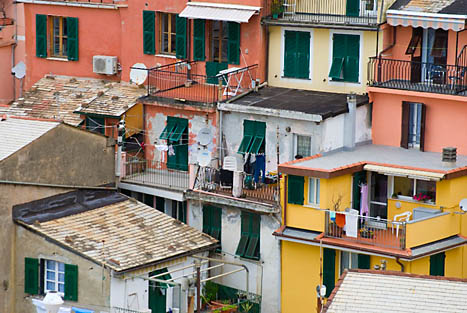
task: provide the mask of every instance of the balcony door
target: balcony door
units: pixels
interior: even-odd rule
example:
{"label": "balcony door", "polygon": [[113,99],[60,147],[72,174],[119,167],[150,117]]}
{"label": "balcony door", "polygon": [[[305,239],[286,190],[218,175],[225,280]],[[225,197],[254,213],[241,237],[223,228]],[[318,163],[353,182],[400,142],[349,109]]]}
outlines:
{"label": "balcony door", "polygon": [[388,183],[388,176],[374,172],[371,172],[370,193],[370,216],[375,217],[379,217],[383,219],[387,219],[387,205]]}
{"label": "balcony door", "polygon": [[424,81],[441,84],[445,84],[446,72],[448,41],[448,31],[440,29],[427,28],[429,29],[423,29],[421,59],[422,63],[424,64],[421,69],[422,70],[421,74]]}

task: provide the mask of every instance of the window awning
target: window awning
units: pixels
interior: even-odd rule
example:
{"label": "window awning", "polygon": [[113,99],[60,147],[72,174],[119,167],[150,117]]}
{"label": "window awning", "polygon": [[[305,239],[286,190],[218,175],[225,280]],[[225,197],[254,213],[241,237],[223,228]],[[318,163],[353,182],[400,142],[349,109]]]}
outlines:
{"label": "window awning", "polygon": [[242,23],[247,23],[253,14],[260,11],[260,7],[256,7],[243,5],[225,4],[218,3],[198,2],[188,2],[186,8],[178,15],[181,17],[195,19],[201,19],[225,21],[235,22]]}
{"label": "window awning", "polygon": [[431,172],[418,170],[414,170],[394,167],[375,165],[371,164],[367,164],[362,168],[367,171],[378,172],[378,173],[386,175],[401,176],[418,179],[431,180],[438,181],[444,178],[445,174],[443,173]]}
{"label": "window awning", "polygon": [[439,29],[458,31],[464,30],[467,17],[466,15],[445,14],[435,13],[431,13],[397,10],[387,10],[387,23],[392,26],[410,26],[415,28],[417,27]]}

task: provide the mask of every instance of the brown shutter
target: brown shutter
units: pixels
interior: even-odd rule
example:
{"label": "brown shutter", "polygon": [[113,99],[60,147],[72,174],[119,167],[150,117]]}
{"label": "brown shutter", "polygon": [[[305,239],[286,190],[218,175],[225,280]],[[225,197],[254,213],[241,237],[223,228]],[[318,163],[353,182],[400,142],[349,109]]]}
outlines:
{"label": "brown shutter", "polygon": [[402,105],[402,115],[401,126],[402,124],[401,131],[401,147],[406,148],[407,150],[408,146],[409,126],[410,106],[411,105],[407,102],[403,102]]}
{"label": "brown shutter", "polygon": [[424,151],[425,132],[425,128],[426,112],[426,108],[425,104],[421,104],[421,115],[420,140],[420,151]]}

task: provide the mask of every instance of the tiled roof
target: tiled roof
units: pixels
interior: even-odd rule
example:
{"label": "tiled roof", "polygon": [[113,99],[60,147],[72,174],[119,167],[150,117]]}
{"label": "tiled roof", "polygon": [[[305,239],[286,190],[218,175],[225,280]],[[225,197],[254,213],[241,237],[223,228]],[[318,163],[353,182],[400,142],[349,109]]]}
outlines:
{"label": "tiled roof", "polygon": [[335,312],[403,312],[407,313],[414,312],[467,312],[467,281],[459,279],[431,276],[417,275],[388,271],[350,270],[344,274],[339,281],[325,306],[324,311],[328,313]]}
{"label": "tiled roof", "polygon": [[389,8],[392,10],[399,10],[408,11],[429,13],[452,14],[462,15],[467,14],[467,0],[398,0]]}
{"label": "tiled roof", "polygon": [[12,216],[15,220],[47,237],[88,257],[99,263],[103,263],[117,271],[126,271],[211,249],[215,247],[217,240],[151,207],[113,191],[76,191],[43,199],[14,207]]}
{"label": "tiled roof", "polygon": [[63,76],[54,76],[48,75],[34,84],[30,91],[26,92],[24,96],[13,103],[7,113],[16,116],[23,116],[52,119],[63,121],[68,124],[76,126],[83,122],[79,115],[73,112],[81,109],[88,113],[101,114],[115,116],[119,116],[135,104],[137,99],[145,93],[144,89],[132,86],[126,83],[108,82],[99,79],[79,78]]}
{"label": "tiled roof", "polygon": [[3,116],[0,120],[0,130],[1,136],[0,143],[0,161],[8,157],[9,156],[35,140],[60,124],[57,122],[35,120],[19,118],[8,117],[4,120]]}

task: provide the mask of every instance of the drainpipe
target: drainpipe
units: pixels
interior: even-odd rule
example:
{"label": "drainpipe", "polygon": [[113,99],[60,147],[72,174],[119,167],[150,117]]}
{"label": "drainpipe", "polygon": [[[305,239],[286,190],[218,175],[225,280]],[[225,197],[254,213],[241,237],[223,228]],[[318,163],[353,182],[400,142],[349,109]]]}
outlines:
{"label": "drainpipe", "polygon": [[404,266],[403,262],[402,264],[399,257],[396,257],[396,263],[400,265],[401,269],[401,272],[404,272],[405,271]]}
{"label": "drainpipe", "polygon": [[349,94],[347,97],[348,113],[344,118],[344,150],[353,150],[355,147],[355,140],[356,134],[355,136],[356,120],[356,94]]}
{"label": "drainpipe", "polygon": [[[17,26],[18,21],[17,12],[17,2],[13,2],[13,3],[15,7],[15,17],[14,21],[15,25],[14,42],[12,46],[12,54],[11,61],[12,59],[12,64],[11,68],[13,68],[14,67],[16,62],[15,55],[17,43],[18,42],[17,40],[18,24]],[[16,98],[16,90],[15,85],[16,87],[16,82],[15,75],[12,75],[13,85],[13,102]]]}
{"label": "drainpipe", "polygon": [[379,58],[381,58],[383,53],[384,53],[391,49],[395,46],[396,42],[396,34],[397,34],[396,30],[396,26],[393,26],[393,40],[392,44],[382,50],[378,55]]}

